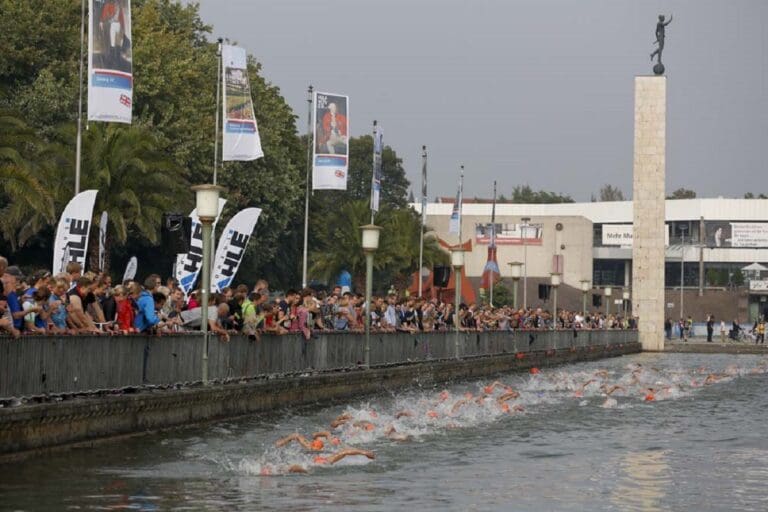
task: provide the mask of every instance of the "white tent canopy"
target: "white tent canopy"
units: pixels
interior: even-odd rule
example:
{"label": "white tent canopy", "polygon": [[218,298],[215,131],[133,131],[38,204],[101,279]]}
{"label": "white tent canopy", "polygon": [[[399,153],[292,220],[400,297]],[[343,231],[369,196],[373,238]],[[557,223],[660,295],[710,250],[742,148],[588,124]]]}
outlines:
{"label": "white tent canopy", "polygon": [[744,271],[757,272],[768,271],[768,267],[765,266],[761,264],[755,262],[742,268],[741,270]]}

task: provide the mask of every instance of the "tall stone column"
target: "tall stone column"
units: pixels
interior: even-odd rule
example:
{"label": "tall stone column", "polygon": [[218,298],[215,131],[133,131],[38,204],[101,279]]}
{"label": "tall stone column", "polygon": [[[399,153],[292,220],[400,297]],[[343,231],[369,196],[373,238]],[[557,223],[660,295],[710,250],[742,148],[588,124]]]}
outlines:
{"label": "tall stone column", "polygon": [[666,76],[637,76],[635,81],[634,131],[633,196],[633,258],[632,277],[633,313],[639,317],[639,339],[643,350],[664,350],[664,332],[663,328],[665,307],[664,283],[665,243],[665,173],[666,133]]}

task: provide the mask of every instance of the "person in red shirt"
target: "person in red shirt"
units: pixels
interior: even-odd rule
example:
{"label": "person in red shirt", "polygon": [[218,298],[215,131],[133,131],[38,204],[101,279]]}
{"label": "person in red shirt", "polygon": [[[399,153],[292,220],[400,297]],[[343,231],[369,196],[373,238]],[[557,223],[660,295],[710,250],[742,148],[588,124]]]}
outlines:
{"label": "person in red shirt", "polygon": [[[325,137],[324,143],[329,154],[335,154],[337,145],[347,146],[347,118],[342,114],[337,113],[338,108],[336,104],[332,102],[327,105],[327,110],[322,119],[322,125]],[[346,148],[341,152],[346,153]]]}
{"label": "person in red shirt", "polygon": [[[123,333],[134,332],[134,328],[135,312],[132,299],[128,295],[128,290],[122,286],[117,286],[114,291],[115,297],[117,304],[117,321],[119,330],[123,332]],[[133,286],[135,283],[131,283]]]}

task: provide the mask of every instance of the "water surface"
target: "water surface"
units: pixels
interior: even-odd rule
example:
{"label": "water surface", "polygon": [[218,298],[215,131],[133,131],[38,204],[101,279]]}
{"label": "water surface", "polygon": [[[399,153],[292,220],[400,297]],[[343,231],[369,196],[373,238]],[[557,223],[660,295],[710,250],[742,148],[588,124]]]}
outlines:
{"label": "water surface", "polygon": [[[645,354],[541,370],[540,374],[518,373],[497,376],[500,382],[521,395],[500,403],[505,388],[486,389],[494,379],[391,391],[331,406],[307,407],[136,438],[0,466],[0,510],[478,510],[768,510],[767,359],[761,356]],[[351,456],[331,466],[316,462],[317,455],[293,443],[278,449],[274,442],[287,434],[327,430],[332,420],[345,412],[352,419],[331,432],[341,446],[326,442],[321,457],[350,445],[375,452],[375,460]],[[386,435],[391,427],[408,441],[395,441]],[[306,474],[288,474],[290,467],[306,469]]]}

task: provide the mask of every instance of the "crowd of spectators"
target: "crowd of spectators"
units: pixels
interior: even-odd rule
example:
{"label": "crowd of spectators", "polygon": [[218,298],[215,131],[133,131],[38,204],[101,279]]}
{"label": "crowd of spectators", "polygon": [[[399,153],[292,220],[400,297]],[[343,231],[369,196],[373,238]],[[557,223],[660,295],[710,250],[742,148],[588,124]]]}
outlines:
{"label": "crowd of spectators", "polygon": [[[80,263],[69,263],[64,273],[54,275],[43,269],[25,277],[18,266],[9,266],[6,258],[0,257],[0,331],[13,336],[24,334],[121,334],[136,333],[163,334],[200,329],[202,316],[201,296],[197,290],[186,296],[172,277],[162,282],[160,276],[152,274],[141,283],[131,280],[114,286],[108,274],[83,273]],[[259,280],[253,288],[243,285],[209,294],[208,313],[209,330],[227,342],[231,333],[242,333],[256,340],[264,333],[275,334],[300,333],[307,339],[320,332],[335,331],[363,332],[365,325],[365,297],[337,287],[326,293],[308,289],[271,294],[266,280]],[[585,314],[559,309],[556,315],[542,308],[491,307],[487,305],[461,304],[457,315],[453,304],[435,299],[401,296],[395,292],[384,296],[374,296],[371,302],[371,330],[383,332],[423,332],[453,330],[458,320],[460,329],[470,331],[572,329],[635,329],[635,319],[595,312]]]}

